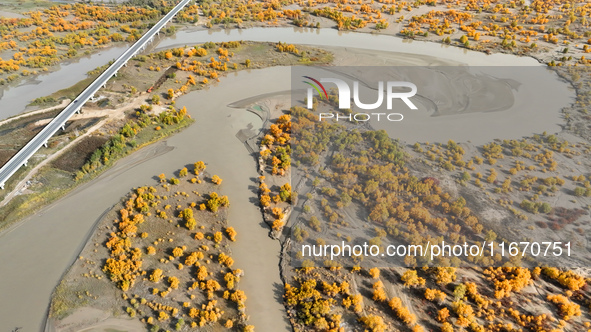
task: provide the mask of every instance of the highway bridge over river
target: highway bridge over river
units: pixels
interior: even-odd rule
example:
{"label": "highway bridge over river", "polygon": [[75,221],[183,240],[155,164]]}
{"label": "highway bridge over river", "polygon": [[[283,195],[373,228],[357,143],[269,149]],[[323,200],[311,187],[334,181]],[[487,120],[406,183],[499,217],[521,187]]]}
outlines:
{"label": "highway bridge over river", "polygon": [[5,164],[0,169],[0,189],[4,189],[7,180],[17,172],[20,167],[26,166],[29,160],[42,146],[46,147],[49,139],[60,129],[64,130],[66,122],[76,113],[79,113],[81,108],[100,88],[105,86],[108,80],[115,75],[131,59],[145,48],[169,21],[171,21],[191,0],[181,0],[176,6],[161,19],[147,32],[129,48],[118,58],[95,80],[69,104],[48,124],[22,148]]}

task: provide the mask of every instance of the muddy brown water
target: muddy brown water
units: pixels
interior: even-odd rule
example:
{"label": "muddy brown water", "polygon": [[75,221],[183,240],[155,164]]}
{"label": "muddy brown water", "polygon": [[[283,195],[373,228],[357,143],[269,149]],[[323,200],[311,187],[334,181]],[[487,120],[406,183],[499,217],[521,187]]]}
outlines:
{"label": "muddy brown water", "polygon": [[[266,93],[290,89],[290,69],[279,67],[231,74],[216,86],[204,91],[193,92],[178,99],[176,105],[185,105],[197,122],[182,132],[162,142],[143,149],[121,160],[111,169],[95,180],[79,188],[69,195],[0,235],[0,297],[0,331],[10,331],[16,327],[22,327],[22,331],[39,331],[43,323],[51,292],[80,250],[97,219],[133,187],[155,182],[154,176],[163,172],[170,175],[175,171],[202,159],[208,163],[208,170],[224,179],[223,192],[229,196],[232,205],[229,223],[238,231],[238,241],[233,248],[236,267],[244,268],[246,275],[240,285],[248,294],[247,311],[258,331],[289,331],[280,300],[281,284],[278,271],[279,243],[269,240],[256,205],[256,163],[242,143],[234,136],[242,129],[258,130],[262,120],[252,113],[226,107],[230,103]],[[536,60],[508,55],[487,56],[480,53],[428,43],[406,43],[397,38],[362,34],[341,34],[334,30],[302,30],[287,28],[283,29],[251,29],[231,32],[182,32],[159,46],[166,47],[210,41],[248,39],[312,44],[324,42],[334,46],[353,45],[357,47],[392,52],[399,51],[421,55],[436,54],[446,59],[479,65],[485,64],[498,65],[536,65]],[[6,98],[1,98],[0,109],[5,109]],[[405,53],[404,58],[412,60],[414,55]],[[66,70],[60,70],[61,75],[66,75]]]}
{"label": "muddy brown water", "polygon": [[186,105],[190,115],[197,120],[193,125],[165,141],[143,149],[119,161],[116,166],[96,179],[0,236],[0,293],[4,300],[0,302],[0,330],[4,331],[22,327],[22,331],[40,331],[52,290],[78,253],[97,219],[133,187],[156,182],[155,176],[163,172],[170,176],[179,169],[200,160],[207,162],[208,171],[219,176],[224,180],[221,191],[229,196],[231,204],[229,223],[238,231],[238,240],[232,248],[236,267],[242,268],[246,274],[239,285],[248,294],[247,312],[251,317],[250,323],[260,327],[258,331],[266,331],[265,327],[273,327],[273,331],[286,331],[289,327],[276,291],[282,288],[278,270],[280,248],[278,243],[268,238],[266,229],[261,223],[261,216],[256,204],[256,169],[255,160],[235,136],[237,132],[250,126],[256,131],[261,125],[261,119],[248,111],[226,107],[229,103],[289,86],[289,79],[282,83],[267,77],[289,77],[289,68],[279,67],[239,73],[208,90],[191,93],[178,99],[176,105]]}
{"label": "muddy brown water", "polygon": [[[494,54],[490,55],[461,48],[423,41],[411,41],[392,36],[350,32],[343,32],[332,29],[287,28],[261,28],[218,30],[195,30],[189,29],[180,31],[175,35],[161,39],[157,45],[152,45],[158,50],[175,46],[192,45],[209,41],[218,42],[240,40],[246,40],[268,42],[275,42],[279,41],[296,44],[305,44],[321,46],[354,47],[368,50],[394,52],[399,52],[406,55],[407,59],[412,62],[413,57],[420,55],[436,56],[429,65],[441,64],[437,59],[451,60],[477,66],[482,65],[529,66],[538,64],[535,59],[507,54]],[[16,86],[11,86],[0,89],[0,120],[16,115],[25,111],[27,106],[33,99],[51,94],[57,91],[71,86],[85,78],[87,72],[105,64],[121,55],[126,48],[118,46],[87,56],[68,64],[61,65],[57,70],[20,83]],[[421,60],[416,64],[424,64]]]}
{"label": "muddy brown water", "polygon": [[119,46],[103,50],[99,52],[58,66],[56,70],[46,73],[37,76],[12,85],[3,86],[0,89],[0,120],[8,118],[19,114],[27,110],[33,110],[37,107],[32,107],[26,108],[28,104],[37,98],[47,96],[62,89],[64,89],[74,85],[87,77],[86,73],[96,68],[105,64],[121,55],[128,48],[123,46]]}

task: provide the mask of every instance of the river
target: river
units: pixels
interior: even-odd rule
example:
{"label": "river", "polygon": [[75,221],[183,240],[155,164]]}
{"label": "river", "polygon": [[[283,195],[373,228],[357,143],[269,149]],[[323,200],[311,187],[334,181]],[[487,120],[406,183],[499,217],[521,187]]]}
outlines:
{"label": "river", "polygon": [[99,52],[59,66],[56,70],[39,75],[33,78],[27,79],[15,86],[9,85],[0,90],[0,120],[8,118],[21,113],[27,110],[27,105],[36,98],[47,96],[62,89],[67,88],[88,77],[86,73],[98,67],[106,64],[123,53],[127,47],[123,46],[119,46],[103,50]]}
{"label": "river", "polygon": [[[283,42],[293,44],[301,44],[321,46],[353,48],[380,51],[395,52],[405,54],[410,58],[419,55],[433,57],[434,64],[440,64],[436,59],[441,59],[471,66],[540,66],[539,62],[533,58],[516,56],[509,54],[487,54],[466,49],[437,43],[422,41],[416,41],[385,35],[339,31],[334,29],[319,29],[283,27],[284,28],[259,28],[215,30],[193,30],[189,29],[180,31],[174,36],[162,40],[157,46],[156,50],[186,45],[191,45],[209,41],[217,42],[243,40],[266,42]],[[425,65],[422,61],[416,65]]]}
{"label": "river", "polygon": [[[460,48],[435,43],[419,41],[412,41],[390,36],[363,33],[343,32],[331,29],[283,28],[253,28],[247,29],[212,30],[193,30],[189,29],[180,31],[174,36],[163,38],[158,42],[157,49],[169,48],[175,46],[188,45],[211,41],[215,42],[240,40],[284,42],[288,43],[345,47],[353,47],[361,49],[406,53],[410,59],[414,55],[426,55],[470,65],[475,66],[510,66],[526,66],[539,65],[535,59],[527,57],[522,57],[506,54],[495,54],[489,55]],[[4,88],[0,101],[0,120],[23,112],[28,104],[36,98],[49,95],[55,92],[73,85],[86,77],[88,71],[103,65],[116,58],[124,51],[125,47],[118,46],[110,48],[62,66],[50,73],[39,75],[33,79],[24,81],[17,86]]]}
{"label": "river", "polygon": [[[290,68],[278,67],[231,74],[217,85],[207,90],[193,92],[178,99],[177,104],[186,106],[197,122],[182,132],[166,140],[141,150],[121,160],[109,171],[4,233],[0,235],[0,295],[0,331],[8,331],[21,326],[23,331],[37,331],[41,329],[51,292],[77,255],[97,219],[133,187],[153,182],[154,174],[169,173],[201,159],[209,163],[208,168],[224,179],[223,192],[229,195],[232,206],[229,221],[238,231],[238,242],[234,247],[236,266],[245,269],[246,276],[241,283],[248,296],[247,310],[258,331],[286,331],[287,327],[277,291],[281,288],[277,267],[279,247],[276,241],[269,240],[256,205],[256,166],[253,158],[235,136],[238,131],[251,125],[255,131],[262,125],[260,119],[251,113],[226,107],[231,103],[257,95],[290,89]],[[365,34],[341,33],[335,30],[313,30],[286,28],[259,28],[257,29],[220,31],[181,31],[176,36],[160,41],[159,48],[210,41],[238,40],[282,41],[290,43],[323,44],[404,53],[406,58],[413,59],[414,54],[428,56],[437,63],[432,53],[448,61],[476,65],[538,65],[534,59],[501,54],[488,56],[484,54],[432,43],[406,42],[398,38]],[[42,84],[52,84],[47,90],[57,90],[70,86],[71,82],[48,78],[84,74],[88,69],[73,71],[73,63],[53,73],[38,78],[37,88]],[[7,90],[0,102],[0,110],[16,103],[10,93],[18,88]],[[109,59],[90,57],[88,68],[94,68],[109,61]],[[24,91],[36,88],[23,85],[19,93],[22,99],[33,98]],[[170,152],[164,145],[174,148]]]}
{"label": "river", "polygon": [[[216,87],[183,96],[177,100],[177,105],[187,105],[190,115],[197,120],[195,124],[167,140],[139,151],[119,161],[114,168],[37,214],[31,217],[0,237],[0,260],[3,266],[0,272],[0,292],[4,300],[0,302],[0,330],[7,331],[16,327],[23,327],[23,331],[39,331],[51,292],[80,249],[94,222],[122,196],[134,187],[155,182],[154,176],[161,173],[170,174],[186,165],[201,160],[208,162],[208,170],[217,174],[224,180],[221,190],[228,195],[231,203],[229,222],[238,231],[238,242],[233,246],[235,266],[243,269],[247,275],[239,283],[252,300],[247,300],[247,310],[253,319],[251,323],[261,326],[277,326],[278,330],[286,330],[277,325],[277,319],[286,326],[282,319],[282,306],[275,296],[275,289],[281,286],[277,268],[279,248],[277,241],[269,240],[267,230],[262,227],[260,213],[255,203],[257,199],[256,180],[257,174],[254,159],[235,136],[238,131],[252,126],[252,130],[257,130],[262,125],[261,119],[252,113],[227,107],[228,103],[271,91],[278,87],[275,82],[265,79],[269,75],[284,76],[289,74],[289,67],[276,67],[249,73],[245,71],[221,82]],[[287,80],[283,89],[287,89],[290,84]],[[165,149],[164,144],[175,149]]]}

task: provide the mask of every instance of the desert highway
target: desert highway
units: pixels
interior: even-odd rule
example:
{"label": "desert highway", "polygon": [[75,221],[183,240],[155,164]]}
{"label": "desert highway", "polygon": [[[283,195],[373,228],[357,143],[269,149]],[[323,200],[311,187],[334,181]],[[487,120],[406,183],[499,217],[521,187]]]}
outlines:
{"label": "desert highway", "polygon": [[0,169],[0,189],[4,189],[7,180],[18,171],[21,166],[27,165],[28,161],[42,146],[46,146],[49,139],[59,130],[65,128],[65,124],[74,114],[79,112],[83,104],[89,100],[101,87],[105,86],[108,80],[115,75],[120,68],[127,64],[128,61],[145,48],[147,44],[151,41],[170,20],[192,0],[181,0],[176,6],[161,19],[147,32],[129,48],[118,58],[95,80],[80,94],[61,112],[21,149],[5,164]]}

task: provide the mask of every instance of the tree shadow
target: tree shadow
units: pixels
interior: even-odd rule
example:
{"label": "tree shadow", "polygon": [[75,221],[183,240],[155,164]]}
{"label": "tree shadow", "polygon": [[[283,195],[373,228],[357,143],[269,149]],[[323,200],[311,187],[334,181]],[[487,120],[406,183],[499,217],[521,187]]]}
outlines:
{"label": "tree shadow", "polygon": [[260,227],[270,232],[271,230],[270,226],[263,220],[262,219],[259,223]]}
{"label": "tree shadow", "polygon": [[248,201],[254,205],[258,205],[259,201],[260,200],[256,197],[251,197],[248,199],[250,200]]}
{"label": "tree shadow", "polygon": [[283,303],[284,287],[282,284],[276,282],[274,283],[273,284],[273,292],[275,300],[279,302],[279,303]]}
{"label": "tree shadow", "polygon": [[258,195],[259,189],[257,186],[253,185],[249,185],[248,188],[252,193]]}
{"label": "tree shadow", "polygon": [[291,326],[291,324],[288,318],[287,311],[284,304],[284,300],[283,298],[284,292],[284,288],[283,284],[275,282],[274,284],[273,282],[273,291],[275,300],[283,306],[284,310],[283,320],[287,326]]}

